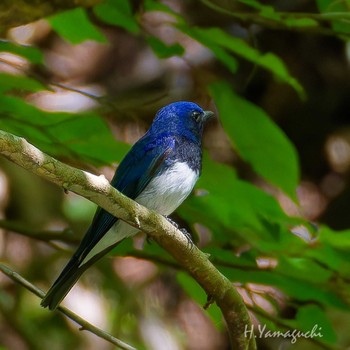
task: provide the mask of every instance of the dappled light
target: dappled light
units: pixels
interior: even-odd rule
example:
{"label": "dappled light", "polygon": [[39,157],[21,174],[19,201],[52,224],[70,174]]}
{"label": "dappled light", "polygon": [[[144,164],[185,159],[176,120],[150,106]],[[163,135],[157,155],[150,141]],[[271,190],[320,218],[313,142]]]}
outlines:
{"label": "dappled light", "polygon": [[325,146],[328,160],[331,166],[336,172],[343,173],[348,172],[350,168],[350,137],[349,139],[344,135],[331,135],[327,141]]}
{"label": "dappled light", "polygon": [[[349,108],[350,75],[349,10],[343,1],[264,2],[260,1],[145,1],[141,2],[105,0],[85,8],[74,4],[65,11],[59,9],[51,16],[37,16],[16,27],[3,25],[0,44],[0,130],[23,138],[21,142],[41,164],[43,152],[85,172],[83,178],[102,192],[132,145],[144,135],[158,110],[169,103],[182,100],[193,101],[216,116],[206,124],[203,137],[203,164],[198,182],[191,194],[171,217],[183,229],[190,232],[193,242],[238,291],[249,311],[258,349],[344,349],[350,346],[348,327],[350,320],[349,276],[350,232],[349,202],[350,147]],[[124,240],[105,257],[88,269],[63,301],[64,305],[91,323],[138,349],[157,350],[222,350],[230,348],[230,326],[218,306],[179,262],[143,232]],[[0,156],[0,261],[46,292],[75,250],[93,219],[97,204],[48,182]],[[0,273],[0,350],[88,349],[112,350],[116,345],[89,332],[79,331],[76,324],[59,314],[40,307],[40,300]],[[302,337],[295,344],[281,335],[288,330],[310,331],[314,325],[322,326],[322,336]],[[258,325],[282,332],[279,336],[259,337]],[[5,141],[0,147],[2,155],[8,156]]]}

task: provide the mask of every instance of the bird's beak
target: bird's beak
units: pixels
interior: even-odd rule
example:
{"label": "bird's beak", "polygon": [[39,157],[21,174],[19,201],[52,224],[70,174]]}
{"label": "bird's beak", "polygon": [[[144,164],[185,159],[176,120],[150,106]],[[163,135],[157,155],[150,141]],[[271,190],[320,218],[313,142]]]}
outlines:
{"label": "bird's beak", "polygon": [[203,121],[205,122],[214,117],[214,113],[211,111],[204,111],[203,116]]}

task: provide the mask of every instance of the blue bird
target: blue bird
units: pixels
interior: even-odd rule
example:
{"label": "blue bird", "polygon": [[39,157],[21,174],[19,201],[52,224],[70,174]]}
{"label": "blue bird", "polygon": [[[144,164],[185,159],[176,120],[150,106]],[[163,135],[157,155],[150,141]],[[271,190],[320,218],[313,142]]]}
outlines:
{"label": "blue bird", "polygon": [[[165,216],[170,215],[186,198],[191,192],[200,175],[202,159],[201,142],[204,124],[214,113],[210,111],[203,111],[196,103],[180,101],[167,105],[158,111],[152,124],[144,136],[134,144],[120,164],[110,184],[128,197],[145,206]],[[135,235],[138,230],[99,207],[96,212],[92,222],[80,244],[77,250],[43,299],[41,305],[52,310],[58,306],[86,269],[106,254],[125,238]]]}

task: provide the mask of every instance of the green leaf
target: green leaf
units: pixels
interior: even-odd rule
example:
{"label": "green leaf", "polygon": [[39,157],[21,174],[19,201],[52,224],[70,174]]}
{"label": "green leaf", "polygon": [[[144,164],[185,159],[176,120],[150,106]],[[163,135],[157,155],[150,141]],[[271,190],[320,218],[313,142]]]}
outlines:
{"label": "green leaf", "polygon": [[85,161],[97,165],[108,164],[120,160],[125,154],[130,147],[122,143],[116,141],[104,121],[97,115],[93,113],[72,114],[66,113],[51,113],[43,111],[25,102],[21,99],[16,97],[0,95],[0,128],[4,130],[26,138],[32,143],[44,151],[53,155],[81,161]]}
{"label": "green leaf", "polygon": [[145,0],[144,3],[144,7],[146,11],[158,11],[167,13],[179,18],[180,20],[181,16],[170,8],[170,7],[163,3],[155,0]]}
{"label": "green leaf", "polygon": [[331,246],[340,250],[344,250],[345,251],[350,252],[350,230],[338,231],[334,231],[324,226],[320,228],[320,239],[324,242]]}
{"label": "green leaf", "polygon": [[213,51],[217,58],[230,67],[232,64],[228,58],[229,56],[223,56],[222,51],[218,51],[220,55],[217,55],[218,49],[230,52],[239,56],[273,73],[275,77],[293,87],[303,99],[305,95],[304,89],[296,79],[290,75],[283,61],[275,55],[271,53],[267,53],[263,54],[256,49],[248,45],[246,42],[239,38],[234,37],[219,28],[189,28],[183,25],[177,25],[180,29],[190,36],[199,41]]}
{"label": "green leaf", "polygon": [[238,0],[239,2],[249,6],[253,8],[261,10],[262,9],[267,6],[261,4],[259,1],[253,0]]}
{"label": "green leaf", "polygon": [[332,3],[336,3],[335,4],[339,1],[331,0],[316,0],[317,5],[320,11],[323,12],[327,12],[331,10],[332,4]]}
{"label": "green leaf", "polygon": [[283,18],[279,12],[276,12],[274,6],[264,5],[257,1],[253,0],[240,0],[238,1],[255,9],[259,10],[259,16],[282,23],[292,28],[295,27],[315,27],[319,25],[317,21],[307,17],[301,18],[290,18],[292,17]]}
{"label": "green leaf", "polygon": [[202,249],[208,256],[211,261],[215,264],[222,264],[228,266],[237,267],[249,270],[250,269],[258,269],[256,260],[257,256],[253,252],[252,250],[247,253],[243,253],[239,256],[232,250],[219,247],[215,246],[209,246]]}
{"label": "green leaf", "polygon": [[301,257],[294,257],[280,256],[279,259],[278,264],[275,270],[284,275],[293,277],[308,281],[314,283],[325,283],[332,277],[333,273],[332,271],[328,269],[323,267],[319,264],[309,258]]}
{"label": "green leaf", "polygon": [[331,21],[333,29],[336,32],[346,33],[349,34],[350,32],[349,15],[349,5],[350,5],[348,1],[328,0],[316,0],[317,4],[320,11],[326,15],[334,13],[338,16],[331,18],[333,17],[328,17]]}
{"label": "green leaf", "polygon": [[317,21],[309,18],[288,18],[282,21],[289,27],[293,28],[302,27],[316,27],[319,25]]}
{"label": "green leaf", "polygon": [[259,15],[262,17],[277,21],[281,20],[281,16],[280,13],[276,12],[273,6],[261,4],[259,1],[251,0],[238,0],[239,2],[251,7],[257,10],[259,10]]}
{"label": "green leaf", "polygon": [[262,252],[269,254],[282,251],[297,252],[305,247],[305,242],[289,232],[289,228],[300,223],[301,219],[290,218],[283,211],[275,198],[249,183],[237,178],[232,168],[211,161],[206,155],[203,160],[203,172],[196,186],[195,195],[188,198],[177,211],[186,221],[192,225],[200,223],[209,229],[215,237],[215,241],[224,245],[228,243],[240,246],[247,244]]}
{"label": "green leaf", "polygon": [[196,40],[201,43],[213,52],[217,59],[223,63],[232,73],[236,73],[238,67],[238,63],[236,59],[231,55],[220,45],[206,36],[204,32],[199,29],[195,29],[191,28],[184,24],[180,24],[176,26],[183,32]]}
{"label": "green leaf", "polygon": [[160,59],[167,58],[174,56],[182,56],[184,53],[184,49],[181,45],[177,43],[172,45],[166,45],[164,42],[157,38],[152,36],[148,36],[146,39],[148,43],[151,47],[154,52]]}
{"label": "green leaf", "polygon": [[107,0],[97,5],[93,9],[96,16],[104,22],[112,25],[119,26],[125,29],[130,32],[135,34],[139,32],[139,28],[138,24],[133,15],[131,7],[129,1],[121,0]]}
{"label": "green leaf", "polygon": [[269,286],[273,286],[281,290],[290,297],[302,301],[314,301],[326,306],[331,306],[346,310],[350,310],[350,307],[341,299],[337,293],[330,285],[322,284],[316,284],[302,279],[289,276],[285,276],[274,271],[267,271],[263,270],[259,271],[248,271],[245,269],[241,269],[217,266],[220,271],[233,282],[238,282],[242,284],[247,283],[255,283]]}
{"label": "green leaf", "polygon": [[296,189],[299,179],[299,170],[297,153],[293,145],[284,134],[262,109],[235,94],[227,83],[222,82],[218,82],[211,85],[210,89],[220,114],[220,119],[233,145],[242,158],[252,165],[254,170],[268,181],[279,187],[292,198],[296,200]]}
{"label": "green leaf", "polygon": [[32,46],[21,45],[8,41],[4,40],[0,40],[0,51],[3,52],[8,52],[24,57],[34,64],[39,64],[43,63],[43,55],[41,51],[37,48]]}
{"label": "green leaf", "polygon": [[25,76],[9,74],[4,73],[0,73],[0,92],[2,93],[6,91],[12,90],[21,91],[21,90],[25,91],[36,92],[45,89],[45,87],[39,82],[38,81]]}
{"label": "green leaf", "polygon": [[313,304],[300,307],[298,309],[296,317],[297,324],[299,329],[304,332],[312,332],[314,329],[314,334],[318,333],[321,336],[313,338],[325,342],[336,343],[337,338],[332,325],[324,311],[320,307]]}
{"label": "green leaf", "polygon": [[321,238],[316,247],[314,246],[306,251],[305,252],[305,256],[313,259],[328,267],[334,271],[340,276],[348,277],[350,268],[350,262],[348,258],[349,254],[348,252],[338,250],[326,243],[323,243]]}
{"label": "green leaf", "polygon": [[337,273],[337,275],[347,277],[348,279],[350,268],[349,254],[350,250],[350,230],[340,231],[334,231],[329,228],[325,226],[321,226],[319,233],[319,238],[317,244],[311,249],[306,252],[306,255],[312,257],[324,265],[328,267]]}
{"label": "green leaf", "polygon": [[271,20],[279,21],[281,19],[281,15],[277,12],[275,10],[272,6],[261,6],[261,9],[259,14],[263,17],[267,18]]}
{"label": "green leaf", "polygon": [[87,15],[85,10],[81,8],[75,8],[75,9],[57,14],[48,18],[48,20],[54,30],[66,40],[73,44],[78,44],[87,40],[92,40],[103,43],[107,43],[107,40],[103,33],[93,24],[92,24]]}

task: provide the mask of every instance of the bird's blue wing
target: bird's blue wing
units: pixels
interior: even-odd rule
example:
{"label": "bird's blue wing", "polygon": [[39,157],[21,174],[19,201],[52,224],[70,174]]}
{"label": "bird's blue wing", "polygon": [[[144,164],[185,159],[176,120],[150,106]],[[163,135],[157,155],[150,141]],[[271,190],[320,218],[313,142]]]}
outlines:
{"label": "bird's blue wing", "polygon": [[[158,138],[152,141],[146,136],[138,141],[132,148],[120,164],[111,182],[112,186],[131,199],[136,199],[148,184],[152,178],[156,176],[166,164],[175,146],[174,140],[167,138],[161,140]],[[80,255],[80,259],[83,259],[88,253],[114,224],[118,219],[114,216],[101,208],[98,208],[91,225],[83,239],[77,253]]]}
{"label": "bird's blue wing", "polygon": [[151,141],[150,137],[143,136],[132,148],[123,160],[118,168],[114,177],[111,182],[112,186],[130,198],[135,199],[144,189],[153,177],[157,175],[162,168],[168,161],[175,148],[175,142],[173,138],[168,137],[154,138]]}
{"label": "bird's blue wing", "polygon": [[[127,196],[134,199],[139,195],[151,180],[155,176],[161,171],[170,158],[175,146],[174,141],[166,138],[152,140],[146,135],[135,144],[121,163],[111,183],[114,187]],[[51,309],[55,309],[87,268],[104,255],[117,244],[117,242],[113,245],[100,252],[83,264],[81,263],[84,259],[115,223],[118,219],[103,209],[98,208],[91,224],[77,250],[65,267],[42,301],[41,305],[45,307],[47,306]]]}

